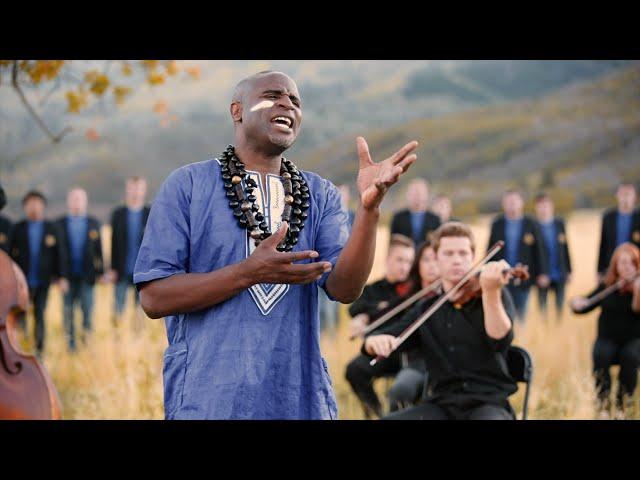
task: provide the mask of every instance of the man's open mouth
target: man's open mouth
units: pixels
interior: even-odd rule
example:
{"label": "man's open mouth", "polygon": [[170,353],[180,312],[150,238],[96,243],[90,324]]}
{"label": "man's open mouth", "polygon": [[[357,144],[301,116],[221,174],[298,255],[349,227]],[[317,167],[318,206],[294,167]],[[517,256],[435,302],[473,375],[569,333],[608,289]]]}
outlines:
{"label": "man's open mouth", "polygon": [[294,122],[292,118],[284,116],[277,116],[272,118],[271,122],[274,123],[283,129],[288,131],[292,129]]}

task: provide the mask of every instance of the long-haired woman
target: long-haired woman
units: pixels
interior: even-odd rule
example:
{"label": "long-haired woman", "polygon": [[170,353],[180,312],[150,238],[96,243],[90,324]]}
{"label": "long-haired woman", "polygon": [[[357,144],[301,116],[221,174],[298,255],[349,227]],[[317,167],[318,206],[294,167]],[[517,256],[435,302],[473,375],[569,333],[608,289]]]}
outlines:
{"label": "long-haired woman", "polygon": [[[632,243],[623,243],[615,250],[603,282],[594,290],[585,297],[578,296],[571,300],[571,307],[575,314],[584,314],[600,306],[601,310],[598,322],[598,333],[593,349],[593,369],[600,408],[608,411],[611,386],[610,367],[615,364],[620,364],[619,385],[616,397],[617,407],[623,409],[630,401],[637,384],[638,367],[640,366],[640,275],[640,250]],[[606,288],[615,284],[623,279],[621,287],[599,301],[590,303],[589,299]]]}

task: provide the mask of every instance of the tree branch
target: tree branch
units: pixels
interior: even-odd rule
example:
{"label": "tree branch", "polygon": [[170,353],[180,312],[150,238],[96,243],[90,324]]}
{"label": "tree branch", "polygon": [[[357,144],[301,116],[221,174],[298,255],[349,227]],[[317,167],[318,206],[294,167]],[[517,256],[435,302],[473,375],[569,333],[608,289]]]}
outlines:
{"label": "tree branch", "polygon": [[63,136],[72,131],[72,128],[68,126],[63,129],[58,135],[54,135],[47,127],[44,122],[30,104],[19,85],[18,80],[18,60],[13,60],[12,81],[12,85],[27,110],[35,120],[39,127],[40,127],[53,143],[59,143]]}
{"label": "tree branch", "polygon": [[54,84],[50,90],[43,97],[39,99],[38,104],[39,107],[42,108],[48,100],[53,93],[57,91],[60,87],[60,78],[58,77],[54,80]]}

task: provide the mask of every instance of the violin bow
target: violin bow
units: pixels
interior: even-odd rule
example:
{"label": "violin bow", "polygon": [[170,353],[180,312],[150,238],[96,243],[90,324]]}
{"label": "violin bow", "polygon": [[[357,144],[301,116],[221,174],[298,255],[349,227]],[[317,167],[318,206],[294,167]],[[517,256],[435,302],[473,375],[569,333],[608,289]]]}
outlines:
{"label": "violin bow", "polygon": [[[504,245],[504,241],[498,241],[489,251],[485,257],[477,262],[453,288],[443,295],[422,315],[408,327],[405,330],[397,339],[397,342],[392,352],[394,351],[416,331],[426,320],[432,316],[434,312],[457,293],[467,281],[480,271],[482,267],[502,249]],[[370,361],[370,365],[373,366],[379,361],[386,357],[378,356]]]}
{"label": "violin bow", "polygon": [[358,335],[351,335],[349,339],[353,340],[359,336],[364,336],[376,329],[398,314],[398,313],[407,308],[424,296],[440,287],[442,282],[438,279],[429,285],[409,297],[385,314],[369,325]]}
{"label": "violin bow", "polygon": [[636,274],[631,280],[620,279],[615,283],[611,285],[592,297],[588,299],[588,303],[582,310],[590,307],[594,304],[600,301],[615,291],[619,289],[624,287],[628,283],[633,282],[640,274]]}

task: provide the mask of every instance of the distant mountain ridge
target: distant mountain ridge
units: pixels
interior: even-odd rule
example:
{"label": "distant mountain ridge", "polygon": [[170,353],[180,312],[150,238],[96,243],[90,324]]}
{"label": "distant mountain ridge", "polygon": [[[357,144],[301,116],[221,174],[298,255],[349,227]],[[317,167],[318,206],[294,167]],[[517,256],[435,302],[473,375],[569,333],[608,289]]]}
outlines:
{"label": "distant mountain ridge", "polygon": [[[550,105],[566,108],[562,97],[575,89],[570,85],[596,83],[605,75],[636,70],[633,61],[520,62],[512,61],[281,61],[266,62],[218,61],[202,63],[202,81],[167,85],[161,94],[141,92],[119,113],[105,117],[97,106],[79,117],[60,116],[53,106],[46,113],[56,127],[75,121],[81,134],[89,126],[96,125],[101,137],[95,142],[75,133],[56,146],[47,144],[6,87],[0,90],[0,124],[0,177],[10,196],[9,212],[19,211],[19,197],[28,188],[41,188],[51,197],[54,208],[63,202],[66,190],[75,183],[89,188],[92,204],[114,204],[122,197],[122,179],[131,174],[148,175],[152,194],[171,171],[181,165],[210,158],[232,141],[233,133],[227,110],[231,91],[236,81],[249,73],[267,68],[285,71],[298,81],[304,104],[303,128],[298,142],[287,154],[304,168],[315,170],[335,181],[354,181],[355,135],[366,134],[376,158],[414,134],[421,138],[421,163],[414,170],[444,185],[450,176],[471,176],[470,181],[498,169],[490,178],[500,177],[502,172],[518,171],[518,165],[546,165],[550,162],[539,159],[541,144],[554,137],[550,147],[554,159],[565,148],[577,155],[571,141],[558,141],[560,134],[577,135],[584,150],[590,138],[606,150],[600,158],[628,151],[636,133],[629,115],[634,99],[626,107],[612,98],[587,94],[592,111],[584,112],[591,123],[597,122],[600,109],[614,108],[605,115],[613,136],[597,135],[578,110],[571,114],[563,111],[557,116],[549,113]],[[179,120],[169,128],[162,128],[150,107],[158,98],[165,99]],[[459,191],[455,194],[463,202],[477,194],[484,198],[480,187]],[[491,207],[489,196],[478,205],[479,210]],[[547,93],[556,100],[532,100]],[[613,137],[625,145],[612,148]],[[526,111],[543,106],[542,113]],[[576,99],[584,93],[571,93]],[[563,94],[552,94],[560,87]]]}

